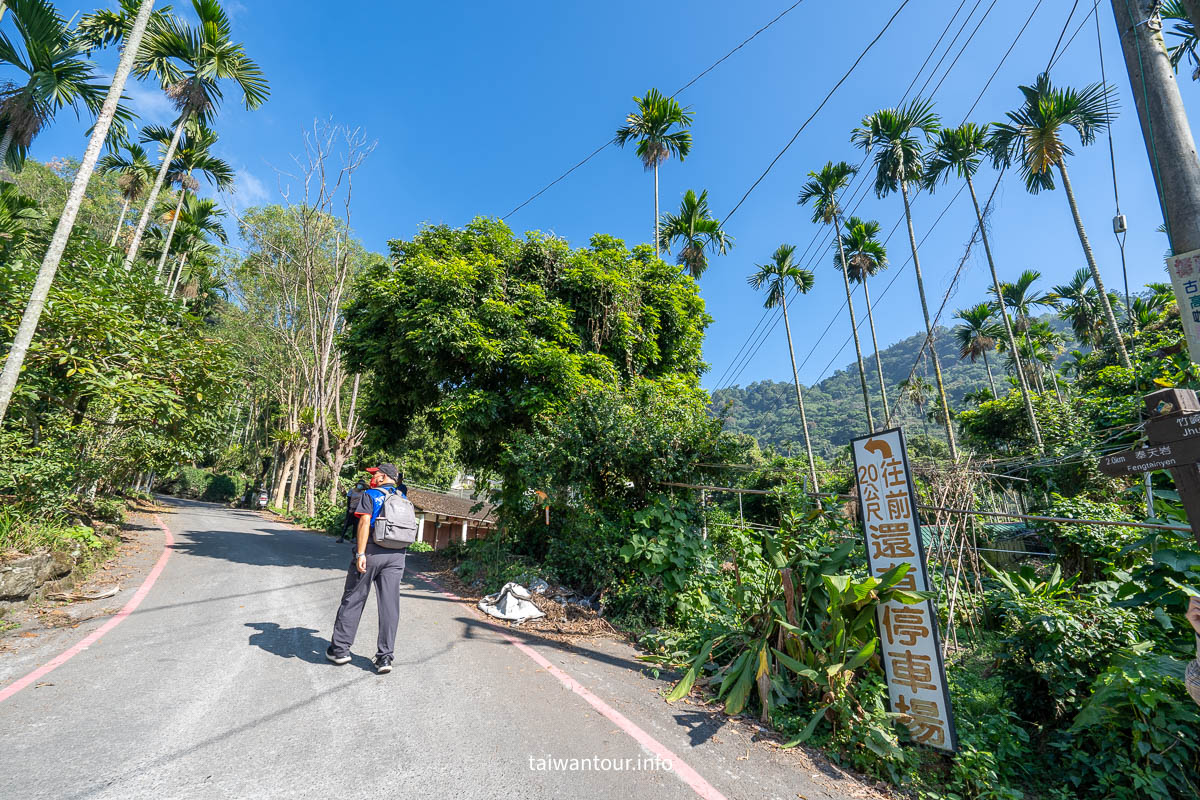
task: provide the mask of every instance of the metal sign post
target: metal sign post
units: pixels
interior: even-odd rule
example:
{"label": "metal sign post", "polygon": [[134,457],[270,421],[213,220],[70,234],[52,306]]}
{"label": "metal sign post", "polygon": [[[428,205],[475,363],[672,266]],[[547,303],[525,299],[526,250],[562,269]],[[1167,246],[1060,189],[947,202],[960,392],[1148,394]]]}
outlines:
{"label": "metal sign post", "polygon": [[1200,467],[1196,466],[1200,459],[1200,400],[1194,390],[1172,388],[1154,392],[1144,397],[1144,413],[1147,417],[1146,428],[1148,445],[1103,456],[1099,464],[1100,471],[1114,477],[1148,473],[1164,469],[1171,473],[1195,539],[1200,545]]}
{"label": "metal sign post", "polygon": [[[932,600],[917,604],[905,604],[893,601],[880,605],[877,612],[882,658],[892,711],[902,714],[915,740],[937,749],[956,752],[957,740],[942,655],[937,616]],[[895,428],[851,441],[870,574],[877,577],[903,562],[912,566],[899,587],[927,592],[930,588],[915,494],[902,430]]]}

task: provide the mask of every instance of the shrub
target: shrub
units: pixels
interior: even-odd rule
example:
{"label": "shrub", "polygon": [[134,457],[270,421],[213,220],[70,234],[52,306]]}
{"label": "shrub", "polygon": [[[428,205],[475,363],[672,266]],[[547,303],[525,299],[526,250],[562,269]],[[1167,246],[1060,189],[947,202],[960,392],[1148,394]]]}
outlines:
{"label": "shrub", "polygon": [[433,551],[433,546],[426,542],[422,541],[415,541],[408,547],[408,551],[412,553],[424,553]]}
{"label": "shrub", "polygon": [[1095,682],[1093,698],[1075,720],[1070,730],[1055,742],[1064,762],[1063,778],[1076,788],[1077,796],[1091,796],[1131,800],[1163,800],[1200,796],[1200,741],[1195,736],[1200,727],[1200,711],[1187,695],[1181,679],[1183,662],[1145,655],[1146,647],[1136,651],[1121,654]]}
{"label": "shrub", "polygon": [[[1139,556],[1136,550],[1124,551],[1144,535],[1136,528],[1043,522],[1037,522],[1034,527],[1046,538],[1061,556],[1063,570],[1067,574],[1079,574],[1082,580],[1093,580],[1098,577],[1104,565],[1127,567]],[[1051,495],[1051,505],[1038,513],[1048,516],[1076,519],[1119,521],[1134,521],[1120,504],[1095,501],[1079,496],[1069,498],[1056,493]]]}
{"label": "shrub", "polygon": [[1031,723],[1068,719],[1089,696],[1090,686],[1121,648],[1132,646],[1141,640],[1139,628],[1149,616],[1141,610],[1116,608],[1106,601],[1089,597],[1011,597],[1004,602],[1006,635],[1000,648],[998,668],[1012,706]]}

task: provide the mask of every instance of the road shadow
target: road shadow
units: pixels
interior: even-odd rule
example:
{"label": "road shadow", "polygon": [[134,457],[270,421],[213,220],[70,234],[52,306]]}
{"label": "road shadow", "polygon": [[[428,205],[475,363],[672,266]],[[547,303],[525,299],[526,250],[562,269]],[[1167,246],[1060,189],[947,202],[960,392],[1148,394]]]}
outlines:
{"label": "road shadow", "polygon": [[[274,655],[284,658],[296,658],[307,663],[336,666],[327,660],[325,652],[329,644],[328,640],[317,636],[318,630],[304,627],[283,628],[272,622],[245,622],[246,627],[256,629],[258,633],[251,634],[248,643]],[[370,659],[365,656],[352,654],[351,664],[373,672],[373,665]]]}
{"label": "road shadow", "polygon": [[693,711],[672,714],[677,725],[688,729],[689,740],[691,747],[696,747],[710,740],[725,724],[728,718],[721,714],[714,711]]}

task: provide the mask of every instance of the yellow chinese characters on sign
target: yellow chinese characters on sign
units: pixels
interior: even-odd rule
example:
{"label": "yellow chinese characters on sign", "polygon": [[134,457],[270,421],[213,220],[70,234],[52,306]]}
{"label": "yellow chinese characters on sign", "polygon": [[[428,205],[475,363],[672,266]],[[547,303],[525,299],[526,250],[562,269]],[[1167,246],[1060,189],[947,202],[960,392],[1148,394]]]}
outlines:
{"label": "yellow chinese characters on sign", "polygon": [[[915,493],[913,489],[902,430],[894,429],[852,441],[858,495],[870,572],[878,577],[902,563],[911,567],[898,587],[914,591],[929,591],[929,586]],[[916,604],[905,604],[893,601],[880,606],[877,619],[881,640],[880,646],[892,710],[900,714],[917,742],[953,752],[957,747],[952,711],[946,682],[936,615],[931,600]]]}

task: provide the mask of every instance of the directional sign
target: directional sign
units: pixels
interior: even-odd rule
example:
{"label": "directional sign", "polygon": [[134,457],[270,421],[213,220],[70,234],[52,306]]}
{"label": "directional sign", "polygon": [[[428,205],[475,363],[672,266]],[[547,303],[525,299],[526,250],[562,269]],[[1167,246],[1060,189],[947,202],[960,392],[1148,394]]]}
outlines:
{"label": "directional sign", "polygon": [[1150,418],[1146,422],[1146,428],[1147,437],[1151,443],[1169,443],[1200,436],[1200,413],[1185,413],[1161,417]]}
{"label": "directional sign", "polygon": [[[900,714],[917,742],[949,752],[957,751],[957,740],[942,656],[937,615],[931,599],[918,604],[903,604],[893,600],[877,607],[877,620],[881,636],[881,655],[892,710]],[[928,591],[930,587],[917,509],[917,498],[910,473],[902,430],[895,428],[851,441],[861,514],[866,537],[868,568],[872,575],[880,575],[905,562],[912,567],[898,586],[912,590]]]}
{"label": "directional sign", "polygon": [[1100,471],[1114,477],[1182,467],[1195,464],[1200,461],[1200,437],[1123,451],[1103,456],[1099,464]]}

